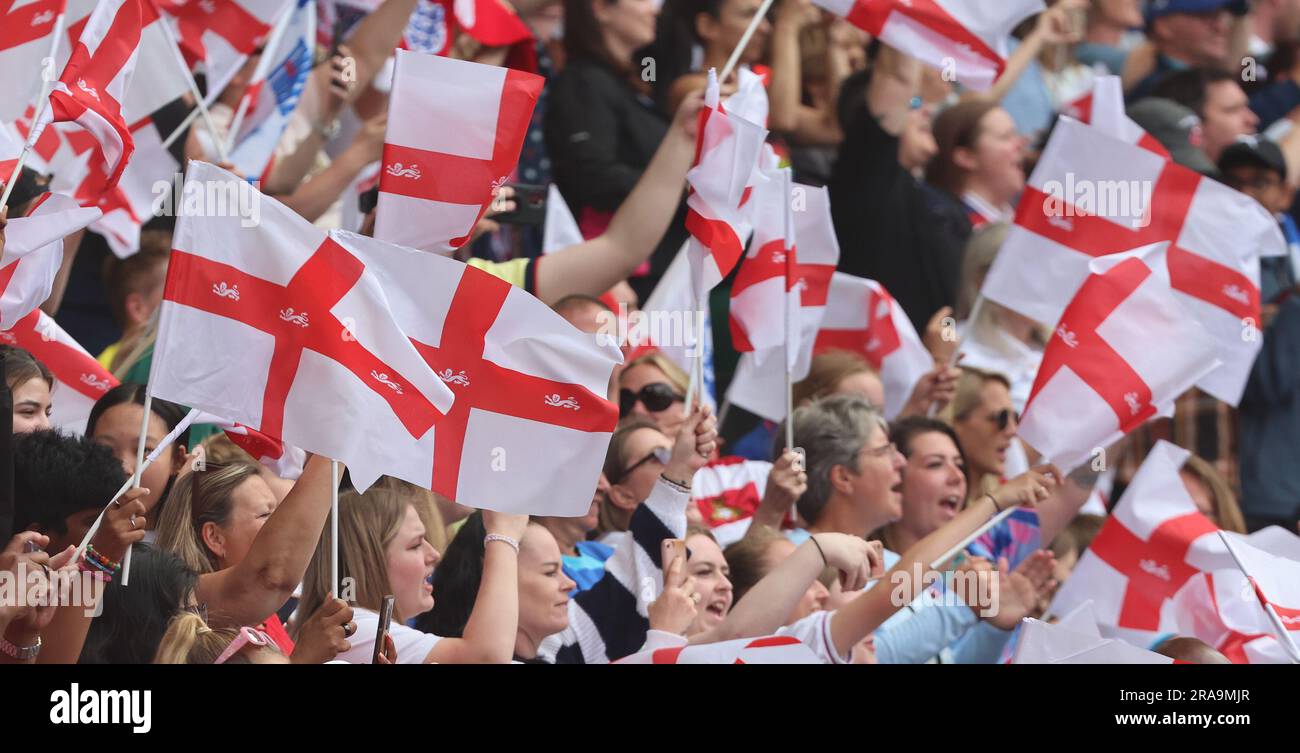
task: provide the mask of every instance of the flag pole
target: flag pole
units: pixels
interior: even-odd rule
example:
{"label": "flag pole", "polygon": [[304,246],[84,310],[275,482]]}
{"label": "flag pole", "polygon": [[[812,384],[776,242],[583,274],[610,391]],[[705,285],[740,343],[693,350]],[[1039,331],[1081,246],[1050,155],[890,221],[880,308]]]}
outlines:
{"label": "flag pole", "polygon": [[[791,359],[792,316],[791,294],[792,288],[795,295],[801,295],[800,291],[792,287],[796,249],[791,243],[785,250],[785,278],[784,315],[785,399],[786,414],[785,429],[785,448],[790,451],[794,447],[793,432],[793,365]],[[783,210],[784,236],[783,245],[789,244],[792,232],[791,213],[791,169],[787,168],[782,171],[784,199]]]}
{"label": "flag pole", "polygon": [[703,390],[702,368],[703,348],[703,324],[704,318],[703,297],[699,297],[697,301],[694,326],[694,348],[695,354],[693,360],[689,359],[688,387],[685,402],[687,415],[693,412],[693,401],[697,394],[697,389],[701,394]]}
{"label": "flag pole", "polygon": [[197,106],[189,112],[189,113],[167,138],[163,140],[162,147],[164,150],[169,149],[176,140],[193,122],[200,114],[200,110]]}
{"label": "flag pole", "polygon": [[758,26],[766,16],[774,0],[764,0],[735,48],[728,59],[718,79],[720,84],[725,81],[736,66],[744,50],[750,41]]}
{"label": "flag pole", "polygon": [[[200,413],[199,409],[192,409],[145,459],[141,469],[141,474],[187,429],[189,428]],[[106,505],[79,544],[77,560],[83,555],[89,543],[99,528],[104,514],[111,504],[121,498],[131,487],[134,480],[134,475],[127,479]]]}
{"label": "flag pole", "polygon": [[[276,51],[287,29],[293,13],[296,9],[296,2],[289,2],[276,21],[263,48],[263,52],[251,79],[253,83],[264,82],[269,74],[270,66],[274,63]],[[234,147],[236,136],[251,105],[251,96],[253,92],[252,84],[246,87],[230,126],[225,142],[225,148],[228,154]]]}
{"label": "flag pole", "polygon": [[1276,634],[1279,642],[1290,656],[1293,663],[1300,664],[1300,648],[1295,643],[1290,634],[1273,607],[1258,589],[1246,568],[1238,556],[1228,536],[1220,529],[1219,536],[1238,568],[1255,590],[1256,597],[1269,619],[1271,626]]}
{"label": "flag pole", "polygon": [[937,558],[930,563],[930,569],[935,570],[966,548],[970,543],[993,527],[1000,523],[1018,509],[1014,504],[996,515],[975,531],[970,534],[959,543]]}
{"label": "flag pole", "polygon": [[[131,481],[131,488],[135,489],[140,487],[144,465],[147,436],[152,404],[152,393],[150,388],[146,385],[141,424],[140,436],[138,442],[135,466]],[[133,546],[127,549],[122,566],[122,584],[125,588],[129,584],[129,578]]]}
{"label": "flag pole", "polygon": [[179,45],[170,27],[165,19],[161,19],[159,25],[172,48],[173,57],[180,68],[196,104],[198,110],[210,135],[218,157],[221,162],[228,162],[228,156],[223,138],[221,139],[205,102],[199,91],[192,73],[181,56]]}
{"label": "flag pole", "polygon": [[331,460],[332,475],[331,498],[331,578],[330,583],[337,598],[342,592],[339,582],[339,548],[338,525],[338,508],[339,464],[337,460]]}

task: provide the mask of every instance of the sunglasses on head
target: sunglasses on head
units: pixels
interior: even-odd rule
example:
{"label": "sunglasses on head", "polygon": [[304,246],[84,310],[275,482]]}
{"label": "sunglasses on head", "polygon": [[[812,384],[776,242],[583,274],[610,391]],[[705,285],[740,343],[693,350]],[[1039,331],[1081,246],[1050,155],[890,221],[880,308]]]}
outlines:
{"label": "sunglasses on head", "polygon": [[1020,419],[1019,413],[1011,409],[1004,409],[996,413],[990,415],[989,419],[995,422],[999,431],[1003,431],[1013,419],[1018,426]]}
{"label": "sunglasses on head", "polygon": [[665,410],[677,401],[684,401],[684,396],[678,395],[669,383],[647,383],[638,393],[627,389],[621,389],[619,395],[619,408],[620,416],[628,415],[639,400],[649,412],[657,412]]}
{"label": "sunglasses on head", "polygon": [[635,471],[639,468],[652,460],[658,461],[661,465],[666,465],[671,457],[671,450],[663,447],[657,447],[644,457],[618,474],[617,479],[608,479],[611,485],[616,484],[627,478]]}

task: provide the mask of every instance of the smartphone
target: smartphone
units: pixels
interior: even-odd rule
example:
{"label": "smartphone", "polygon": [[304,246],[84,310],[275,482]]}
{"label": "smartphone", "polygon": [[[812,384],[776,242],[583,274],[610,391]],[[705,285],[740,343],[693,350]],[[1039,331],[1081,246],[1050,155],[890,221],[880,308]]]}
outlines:
{"label": "smartphone", "polygon": [[377,664],[379,656],[384,652],[385,639],[388,633],[391,621],[395,599],[394,595],[385,595],[379,611],[379,618],[372,659],[372,664]]}
{"label": "smartphone", "polygon": [[794,472],[803,472],[806,468],[806,454],[804,449],[800,447],[796,447],[791,449],[795,456],[791,467]]}
{"label": "smartphone", "polygon": [[513,200],[517,207],[512,211],[494,215],[490,218],[499,223],[519,225],[542,225],[545,221],[547,186],[524,184],[506,184],[515,190]]}
{"label": "smartphone", "polygon": [[689,556],[689,552],[683,539],[669,539],[665,541],[665,549],[667,553],[667,559],[662,563],[662,567],[666,570],[674,559],[681,558],[684,565]]}

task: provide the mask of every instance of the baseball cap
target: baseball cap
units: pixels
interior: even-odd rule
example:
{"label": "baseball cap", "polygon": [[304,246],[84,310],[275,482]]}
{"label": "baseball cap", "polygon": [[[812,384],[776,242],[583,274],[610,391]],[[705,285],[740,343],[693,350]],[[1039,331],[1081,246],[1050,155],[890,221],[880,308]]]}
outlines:
{"label": "baseball cap", "polygon": [[1229,10],[1233,15],[1240,16],[1246,15],[1249,9],[1246,0],[1150,0],[1147,6],[1146,15],[1146,20],[1148,24],[1155,19],[1163,16],[1180,13],[1191,14],[1204,13],[1221,9]]}
{"label": "baseball cap", "polygon": [[1131,105],[1127,110],[1129,117],[1167,149],[1175,162],[1194,171],[1208,175],[1217,174],[1217,170],[1202,148],[1202,126],[1200,118],[1190,109],[1172,100],[1161,98],[1145,98]]}
{"label": "baseball cap", "polygon": [[1280,175],[1284,181],[1287,177],[1287,166],[1284,155],[1277,144],[1263,136],[1250,135],[1238,137],[1237,142],[1226,148],[1221,155],[1219,161],[1219,170],[1225,173],[1232,168],[1243,165],[1257,166],[1272,170]]}

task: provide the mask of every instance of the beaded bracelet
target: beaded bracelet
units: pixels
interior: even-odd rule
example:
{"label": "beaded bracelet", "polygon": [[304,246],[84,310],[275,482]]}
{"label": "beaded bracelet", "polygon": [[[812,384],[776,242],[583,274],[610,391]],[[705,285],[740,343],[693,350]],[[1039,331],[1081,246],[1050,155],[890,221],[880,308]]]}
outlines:
{"label": "beaded bracelet", "polygon": [[84,560],[78,563],[78,567],[79,571],[89,573],[97,579],[108,584],[112,582],[112,576],[104,571],[88,564]]}
{"label": "beaded bracelet", "polygon": [[114,561],[95,549],[92,545],[88,545],[85,555],[85,560],[89,562],[93,565],[111,575],[117,573],[121,568],[121,563]]}

